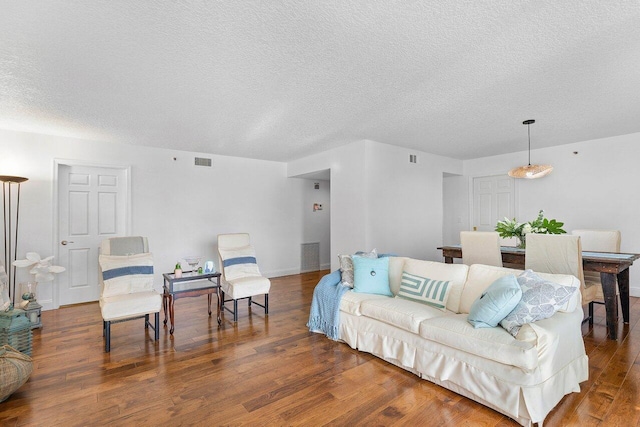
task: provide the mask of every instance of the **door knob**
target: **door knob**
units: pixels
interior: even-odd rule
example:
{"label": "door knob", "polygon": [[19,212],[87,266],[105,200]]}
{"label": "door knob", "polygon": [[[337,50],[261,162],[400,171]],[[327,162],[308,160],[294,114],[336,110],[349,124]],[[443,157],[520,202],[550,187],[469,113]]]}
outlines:
{"label": "door knob", "polygon": [[62,246],[63,245],[67,245],[69,243],[75,243],[72,241],[68,241],[65,240],[61,241]]}

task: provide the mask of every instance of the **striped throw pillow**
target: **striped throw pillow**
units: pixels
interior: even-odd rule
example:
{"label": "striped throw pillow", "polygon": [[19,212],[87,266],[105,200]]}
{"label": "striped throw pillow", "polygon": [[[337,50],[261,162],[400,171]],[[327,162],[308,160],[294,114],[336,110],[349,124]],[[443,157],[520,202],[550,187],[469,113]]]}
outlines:
{"label": "striped throw pillow", "polygon": [[254,277],[260,277],[261,275],[256,260],[255,252],[252,246],[246,246],[241,248],[227,249],[219,249],[220,256],[222,261],[222,266],[224,270],[225,280],[230,281],[249,276]]}
{"label": "striped throw pillow", "polygon": [[451,289],[450,281],[434,280],[405,272],[403,272],[400,288],[396,297],[414,301],[432,306],[445,312],[447,299]]}
{"label": "striped throw pillow", "polygon": [[150,253],[143,253],[126,256],[100,255],[99,259],[104,285],[102,293],[102,297],[153,290],[153,255]]}

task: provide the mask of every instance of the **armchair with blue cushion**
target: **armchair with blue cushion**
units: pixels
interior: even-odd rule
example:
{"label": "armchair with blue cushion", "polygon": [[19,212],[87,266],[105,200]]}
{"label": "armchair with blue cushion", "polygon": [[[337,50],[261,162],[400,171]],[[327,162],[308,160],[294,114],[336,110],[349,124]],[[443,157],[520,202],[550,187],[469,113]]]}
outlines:
{"label": "armchair with blue cushion", "polygon": [[[99,280],[102,285],[101,295],[99,300],[103,321],[103,335],[105,339],[105,352],[110,352],[111,336],[111,324],[141,318],[145,318],[145,329],[152,328],[155,332],[154,337],[155,341],[159,341],[159,314],[162,304],[162,295],[153,289],[153,255],[149,251],[146,237],[134,236],[105,239],[102,243],[99,258]],[[151,326],[149,319],[149,314],[154,314],[155,324]]]}
{"label": "armchair with blue cushion", "polygon": [[[221,296],[221,308],[233,314],[235,323],[238,318],[238,299],[248,299],[249,308],[253,304],[263,308],[268,315],[268,295],[270,288],[270,280],[260,273],[256,260],[255,251],[250,242],[250,237],[248,233],[220,234],[217,239],[222,291]],[[253,300],[253,296],[264,295],[264,305]],[[233,301],[234,307],[232,311],[224,303]],[[225,300],[225,294],[231,299]]]}

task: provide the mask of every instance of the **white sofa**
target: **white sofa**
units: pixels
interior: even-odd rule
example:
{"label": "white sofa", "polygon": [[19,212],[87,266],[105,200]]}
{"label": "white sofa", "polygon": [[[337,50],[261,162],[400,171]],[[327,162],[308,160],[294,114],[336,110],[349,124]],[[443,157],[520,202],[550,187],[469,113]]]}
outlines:
{"label": "white sofa", "polygon": [[[520,274],[521,270],[481,265],[449,264],[391,256],[389,264],[390,289],[395,296],[398,292],[403,271],[438,280],[450,280],[452,288],[444,311],[405,299],[348,291],[340,302],[340,339],[355,349],[368,352],[430,381],[496,410],[524,425],[543,422],[546,416],[566,394],[580,391],[579,383],[588,379],[588,362],[581,333],[582,310],[580,292],[574,292],[570,300],[550,318],[524,325],[515,338],[501,327],[475,329],[466,319],[471,306],[487,287],[498,278],[510,274]],[[579,287],[581,282],[572,275],[540,274],[541,278],[568,286]]]}

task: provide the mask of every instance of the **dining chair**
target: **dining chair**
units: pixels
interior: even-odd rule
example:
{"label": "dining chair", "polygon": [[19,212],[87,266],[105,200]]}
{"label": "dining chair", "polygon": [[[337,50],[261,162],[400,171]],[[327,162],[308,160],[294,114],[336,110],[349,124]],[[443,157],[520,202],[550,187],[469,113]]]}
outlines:
{"label": "dining chair", "polygon": [[585,299],[589,296],[585,294],[582,253],[580,236],[568,235],[544,234],[528,233],[526,237],[525,260],[525,268],[542,273],[565,274],[571,274],[580,280],[581,284],[582,304],[586,304],[591,301]]}
{"label": "dining chair", "polygon": [[[249,308],[252,304],[262,307],[268,315],[268,295],[270,288],[270,280],[261,274],[256,261],[255,251],[250,242],[250,237],[248,233],[234,233],[232,234],[221,234],[217,237],[219,261],[221,273],[221,309],[233,313],[234,323],[238,318],[238,299],[248,299]],[[253,300],[253,296],[264,295],[264,305]],[[224,305],[225,303],[233,301],[234,307],[233,311]],[[231,299],[225,300],[225,294]]]}
{"label": "dining chair", "polygon": [[[619,230],[576,229],[571,232],[572,235],[580,236],[583,251],[609,252],[616,253],[620,253],[621,238],[621,234]],[[593,325],[594,315],[593,303],[604,304],[604,297],[602,289],[602,283],[601,274],[597,272],[584,271],[586,299],[589,301],[588,314],[589,325]]]}
{"label": "dining chair", "polygon": [[503,266],[500,245],[500,238],[498,232],[468,231],[461,231],[460,235],[462,254],[462,262],[467,265],[478,264],[482,264],[501,267]]}
{"label": "dining chair", "polygon": [[[101,285],[101,295],[99,301],[103,322],[103,334],[105,341],[105,352],[109,354],[111,343],[111,324],[142,318],[145,320],[145,329],[151,327],[154,331],[154,340],[159,341],[159,313],[162,306],[162,296],[153,287],[153,255],[149,251],[147,238],[139,236],[104,239],[100,245],[99,265],[99,281]],[[154,314],[154,327],[149,323],[149,314]]]}

